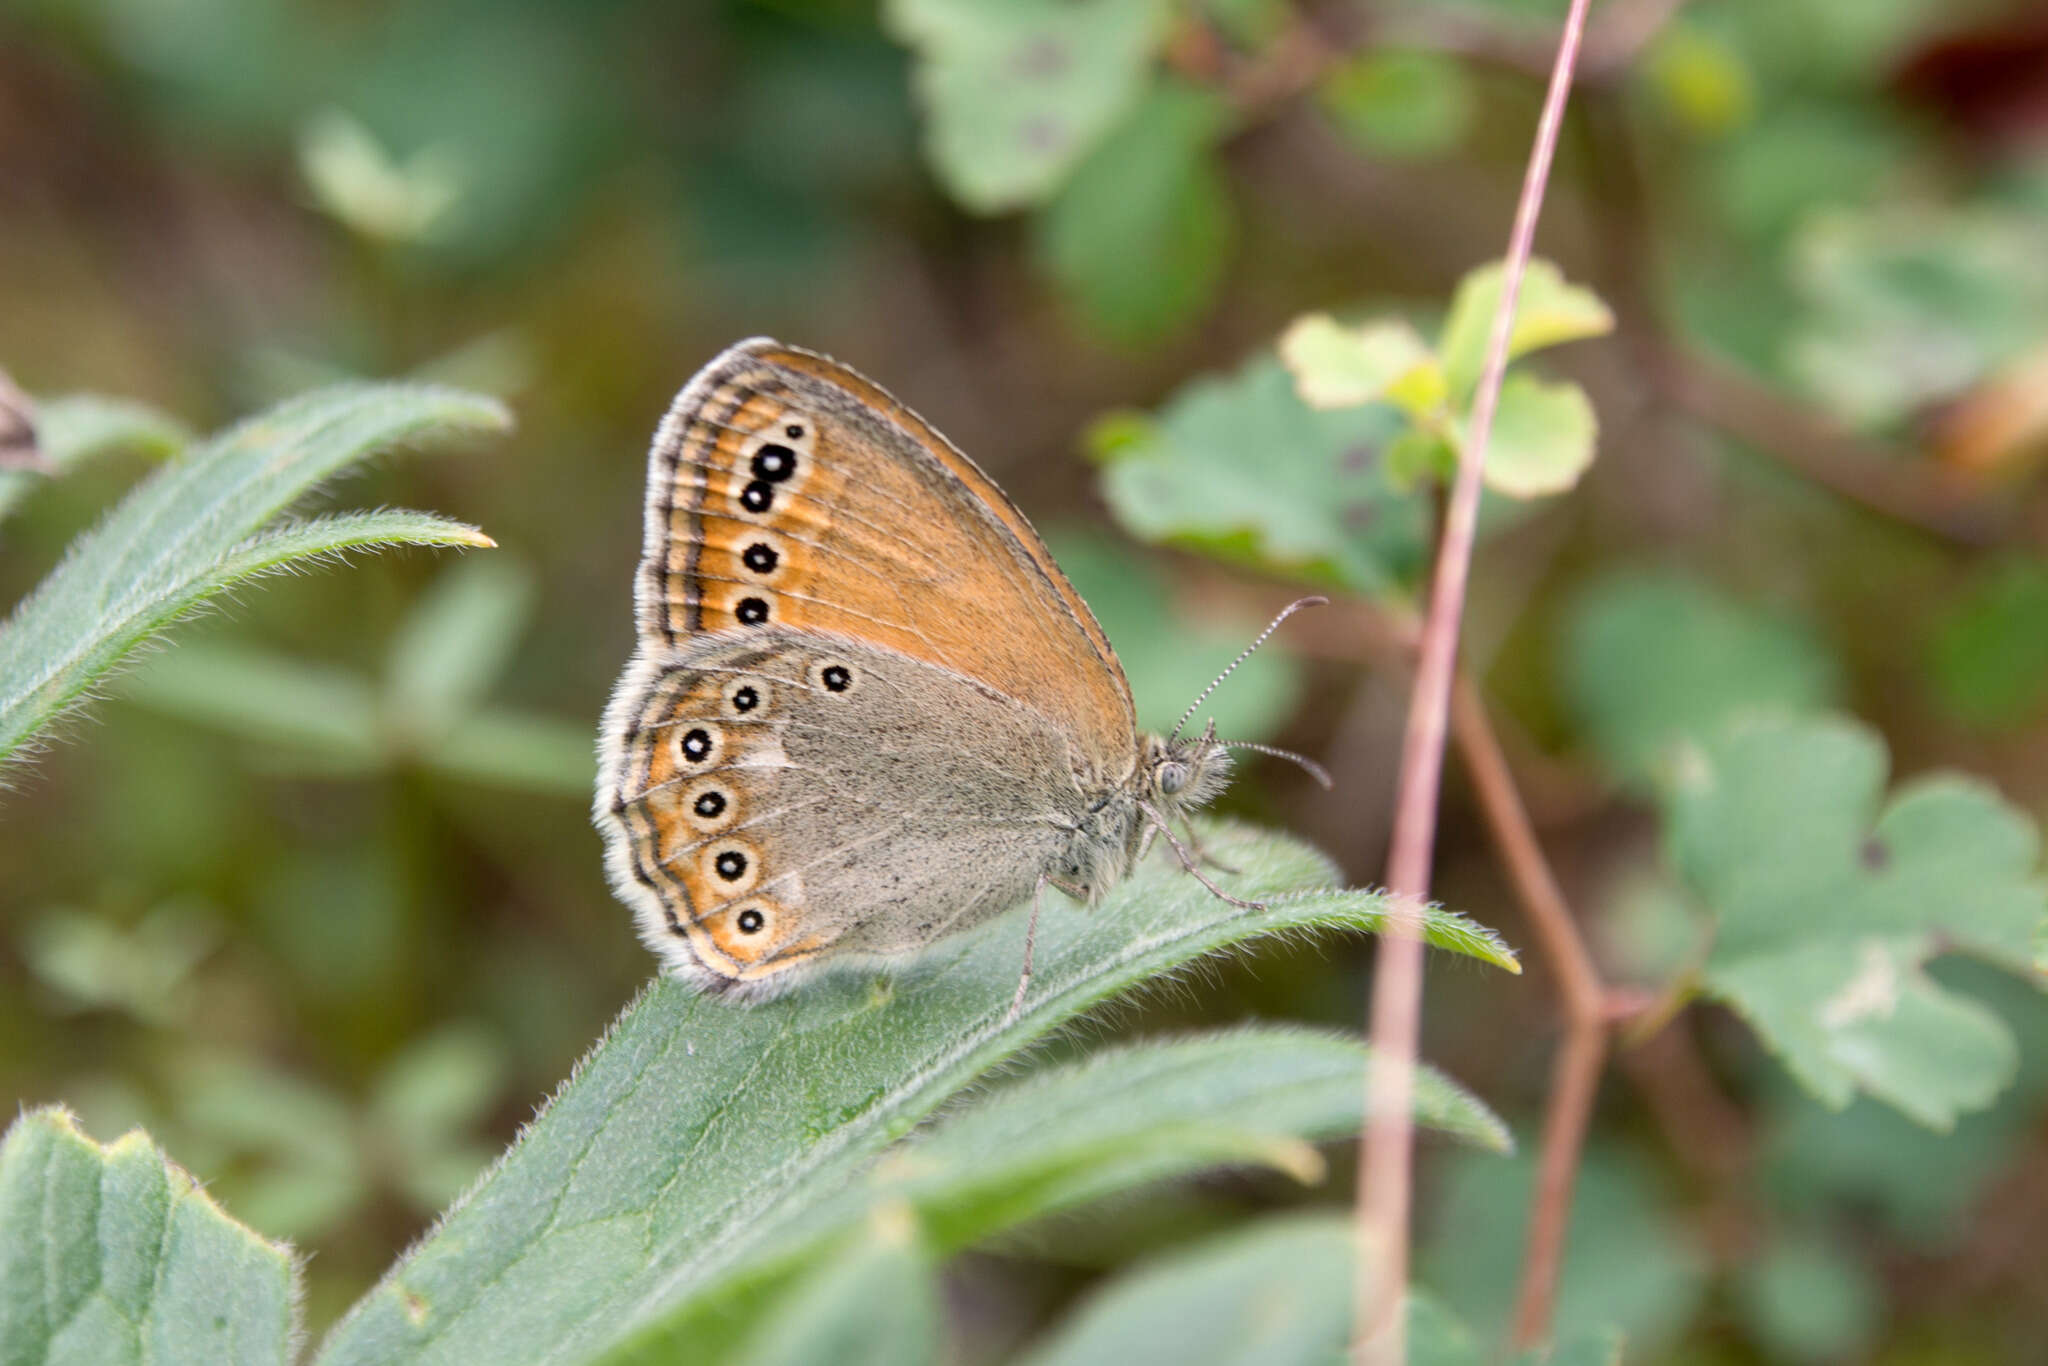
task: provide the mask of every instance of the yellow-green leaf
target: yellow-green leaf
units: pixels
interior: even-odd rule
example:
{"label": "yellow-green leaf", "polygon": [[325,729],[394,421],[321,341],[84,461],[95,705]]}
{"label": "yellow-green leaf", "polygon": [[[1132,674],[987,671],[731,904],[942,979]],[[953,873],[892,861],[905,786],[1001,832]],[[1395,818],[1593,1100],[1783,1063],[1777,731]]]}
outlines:
{"label": "yellow-green leaf", "polygon": [[1280,338],[1279,352],[1303,401],[1318,410],[1352,407],[1379,400],[1392,401],[1414,415],[1442,401],[1442,373],[1426,343],[1410,324],[1398,319],[1373,320],[1356,327],[1345,327],[1323,312],[1300,316]]}
{"label": "yellow-green leaf", "polygon": [[1562,492],[1574,486],[1594,458],[1598,421],[1586,393],[1576,383],[1547,383],[1525,374],[1514,374],[1504,382],[1489,443],[1484,473],[1487,486],[1509,497],[1528,499]]}
{"label": "yellow-green leaf", "polygon": [[[1569,284],[1557,266],[1540,258],[1529,261],[1520,292],[1509,347],[1509,359],[1561,343],[1605,334],[1614,328],[1613,314],[1592,290]],[[1459,406],[1467,402],[1477,382],[1502,285],[1503,266],[1494,261],[1467,274],[1458,287],[1437,349],[1450,395]]]}

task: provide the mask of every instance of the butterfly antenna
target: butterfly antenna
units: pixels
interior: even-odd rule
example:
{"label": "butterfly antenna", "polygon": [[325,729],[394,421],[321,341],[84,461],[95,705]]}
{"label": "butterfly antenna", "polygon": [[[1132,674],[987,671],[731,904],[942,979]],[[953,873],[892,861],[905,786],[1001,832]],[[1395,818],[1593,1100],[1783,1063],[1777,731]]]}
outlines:
{"label": "butterfly antenna", "polygon": [[1334,788],[1334,782],[1328,771],[1316,762],[1302,755],[1285,749],[1249,741],[1219,741],[1221,747],[1245,749],[1290,761],[1300,766],[1326,790]]}
{"label": "butterfly antenna", "polygon": [[1273,634],[1281,624],[1297,611],[1306,607],[1327,605],[1328,599],[1321,596],[1310,596],[1296,600],[1281,611],[1269,624],[1200,694],[1182,716],[1168,738],[1169,742],[1177,740],[1188,722],[1220,684]]}

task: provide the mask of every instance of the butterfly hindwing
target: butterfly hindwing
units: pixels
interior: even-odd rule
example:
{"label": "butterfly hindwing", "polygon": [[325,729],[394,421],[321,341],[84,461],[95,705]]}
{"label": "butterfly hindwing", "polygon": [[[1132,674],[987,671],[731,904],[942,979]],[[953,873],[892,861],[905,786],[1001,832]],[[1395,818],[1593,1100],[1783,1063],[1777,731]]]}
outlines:
{"label": "butterfly hindwing", "polygon": [[[756,633],[698,637],[630,671],[607,716],[607,762],[599,792],[599,822],[608,832],[614,881],[635,907],[649,946],[700,984],[714,987],[763,983],[824,957],[903,953],[1004,910],[1026,896],[1066,841],[1061,799],[1065,738],[1040,715],[950,672],[882,649],[792,628],[769,626]],[[923,720],[930,713],[973,728],[984,743],[969,751]]]}

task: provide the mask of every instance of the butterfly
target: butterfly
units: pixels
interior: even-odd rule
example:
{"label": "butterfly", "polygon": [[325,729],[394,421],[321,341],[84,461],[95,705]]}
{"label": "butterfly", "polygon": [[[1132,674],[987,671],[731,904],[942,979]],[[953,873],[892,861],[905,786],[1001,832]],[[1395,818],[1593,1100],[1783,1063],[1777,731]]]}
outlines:
{"label": "butterfly", "polygon": [[1107,637],[1025,518],[994,483],[942,435],[877,385],[827,357],[757,337],[730,347],[688,381],[657,430],[649,455],[643,556],[635,580],[636,647],[603,717],[595,808],[611,882],[664,966],[698,989],[741,996],[767,996],[828,965],[896,959],[1031,900],[1017,1009],[1029,985],[1039,906],[1048,886],[1087,904],[1100,899],[1161,836],[1210,891],[1244,908],[1201,872],[1201,857],[1173,829],[1226,785],[1233,746],[1285,752],[1183,732],[1207,690],[1168,736],[1140,734],[1129,686]]}

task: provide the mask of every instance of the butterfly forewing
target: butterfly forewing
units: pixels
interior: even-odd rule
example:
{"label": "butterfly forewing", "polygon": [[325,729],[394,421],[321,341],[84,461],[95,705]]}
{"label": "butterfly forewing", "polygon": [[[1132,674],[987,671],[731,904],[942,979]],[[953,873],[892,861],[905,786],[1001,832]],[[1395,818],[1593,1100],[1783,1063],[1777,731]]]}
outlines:
{"label": "butterfly forewing", "polygon": [[1102,770],[1129,766],[1134,722],[1128,687],[1101,630],[1023,517],[979,470],[920,419],[869,381],[825,358],[758,339],[730,349],[691,381],[665,420],[652,451],[646,553],[639,583],[642,638],[662,643],[732,627],[774,624],[841,634],[964,674],[1045,713],[1072,733],[1079,759]]}

